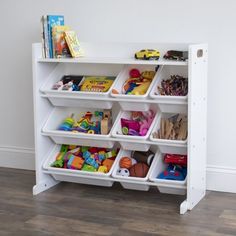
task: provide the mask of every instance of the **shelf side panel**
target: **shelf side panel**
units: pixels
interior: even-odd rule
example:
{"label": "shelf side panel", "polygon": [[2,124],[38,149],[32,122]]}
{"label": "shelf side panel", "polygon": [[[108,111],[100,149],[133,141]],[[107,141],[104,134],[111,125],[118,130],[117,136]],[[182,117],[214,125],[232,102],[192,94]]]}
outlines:
{"label": "shelf side panel", "polygon": [[53,186],[58,183],[51,176],[44,173],[43,174],[42,165],[49,152],[55,144],[47,137],[41,135],[41,128],[44,123],[46,118],[52,110],[52,106],[48,100],[40,96],[39,90],[42,85],[53,70],[57,64],[41,64],[36,61],[41,55],[41,44],[33,44],[32,49],[32,58],[33,80],[33,86],[34,108],[34,126],[35,148],[35,160],[36,180],[36,184],[33,188],[33,194],[35,195]]}
{"label": "shelf side panel", "polygon": [[189,48],[189,86],[188,121],[188,173],[187,196],[188,209],[190,210],[205,196],[206,188],[206,155],[207,117],[207,60],[208,48],[206,44],[201,44],[197,45],[191,45]]}

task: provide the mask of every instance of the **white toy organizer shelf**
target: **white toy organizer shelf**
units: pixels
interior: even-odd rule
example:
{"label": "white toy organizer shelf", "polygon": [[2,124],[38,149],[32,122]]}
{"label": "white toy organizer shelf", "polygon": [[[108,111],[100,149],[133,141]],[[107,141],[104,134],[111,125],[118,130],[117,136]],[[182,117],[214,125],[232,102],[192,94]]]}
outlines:
{"label": "white toy organizer shelf", "polygon": [[[132,44],[124,43],[81,43],[87,57],[75,59],[42,59],[41,54],[41,44],[36,42],[33,46],[33,77],[35,134],[36,184],[33,189],[33,194],[37,194],[50,188],[61,181],[107,186],[112,186],[114,182],[120,182],[124,188],[147,191],[151,187],[157,187],[160,192],[176,194],[186,194],[186,199],[180,206],[180,213],[184,214],[187,210],[191,210],[205,195],[206,183],[206,126],[207,104],[207,44],[152,44],[136,43]],[[88,75],[96,75],[117,76],[112,86],[118,88],[129,68],[155,68],[159,66],[156,77],[145,96],[128,96],[111,94],[111,89],[102,95],[97,93],[52,91],[51,86],[65,74]],[[50,167],[54,156],[59,149],[59,144],[73,144],[112,148],[115,145],[120,145],[121,149],[111,170],[108,174],[86,173],[79,171],[55,168]],[[74,134],[70,132],[56,131],[60,121],[73,111],[98,110],[101,109],[113,109],[113,127],[108,135],[99,135]],[[133,136],[128,138],[123,135],[115,135],[120,128],[115,119],[117,117],[126,116],[128,111],[135,110],[146,110],[151,107],[158,112],[149,133],[144,137],[137,137]],[[149,150],[153,150],[156,154],[146,178],[123,177],[117,176],[115,172],[119,158],[132,150]],[[163,140],[153,138],[151,133],[159,127],[160,116],[169,113],[185,113],[188,118],[188,137],[186,141]],[[187,176],[185,181],[163,181],[155,178],[159,173],[164,170],[165,166],[162,160],[164,153],[187,154],[188,158]],[[160,96],[156,94],[156,88],[162,79],[172,74],[180,74],[188,77],[188,95],[183,97],[167,96]],[[146,61],[133,59],[134,52],[144,48],[154,48],[160,50],[162,56],[168,50],[189,50],[189,61],[168,61],[161,58],[157,61]]]}

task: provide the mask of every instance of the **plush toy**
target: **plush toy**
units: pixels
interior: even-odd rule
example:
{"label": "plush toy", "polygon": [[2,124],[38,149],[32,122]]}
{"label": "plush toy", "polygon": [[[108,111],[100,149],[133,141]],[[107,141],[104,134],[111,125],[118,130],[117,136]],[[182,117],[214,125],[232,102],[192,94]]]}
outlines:
{"label": "plush toy", "polygon": [[124,177],[128,177],[130,174],[128,169],[124,168],[119,168],[117,171],[117,175],[124,176]]}
{"label": "plush toy", "polygon": [[187,173],[187,168],[185,167],[178,166],[170,164],[169,164],[166,170],[164,171],[160,174],[159,174],[157,178],[161,179],[172,180],[182,181],[185,180]]}

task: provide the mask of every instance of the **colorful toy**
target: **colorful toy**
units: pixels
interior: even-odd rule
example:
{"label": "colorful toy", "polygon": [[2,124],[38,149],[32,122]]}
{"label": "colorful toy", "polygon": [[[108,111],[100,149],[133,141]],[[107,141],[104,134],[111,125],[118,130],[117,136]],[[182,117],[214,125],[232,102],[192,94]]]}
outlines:
{"label": "colorful toy", "polygon": [[97,171],[95,167],[94,169],[94,167],[87,164],[84,164],[82,168],[82,170],[90,172],[96,172]]}
{"label": "colorful toy", "polygon": [[52,167],[79,170],[88,171],[93,172],[98,171],[102,173],[107,173],[111,168],[117,155],[118,150],[111,150],[104,148],[93,147],[89,147],[70,145],[62,145],[60,149],[60,152],[56,155],[55,160],[51,165]]}
{"label": "colorful toy", "polygon": [[101,166],[98,168],[98,172],[107,173],[108,171],[108,170],[107,166]]}
{"label": "colorful toy", "polygon": [[107,167],[107,171],[109,172],[114,162],[115,161],[111,159],[107,159],[102,162],[103,166],[106,166]]}
{"label": "colorful toy", "polygon": [[178,75],[171,75],[170,79],[164,80],[162,80],[160,85],[157,88],[158,92],[155,94],[158,95],[177,96],[186,96],[188,92],[188,78]]}
{"label": "colorful toy", "polygon": [[130,174],[128,169],[124,168],[119,168],[117,171],[117,175],[124,176],[124,177],[128,177]]}
{"label": "colorful toy", "polygon": [[147,91],[154,77],[156,72],[154,71],[143,71],[141,74],[139,70],[134,68],[135,69],[131,69],[129,73],[130,77],[130,78],[127,79],[123,85],[123,87],[122,91],[124,94],[135,95],[144,95]]}
{"label": "colorful toy", "polygon": [[61,80],[57,82],[52,86],[52,90],[59,90],[57,91],[64,89],[62,90],[67,90],[71,88],[72,91],[79,91],[79,87],[78,85],[81,81],[83,77],[84,76],[77,75],[79,76],[75,75],[64,75],[61,79]]}
{"label": "colorful toy", "polygon": [[114,150],[112,150],[106,153],[105,154],[105,158],[107,159],[108,158],[112,158],[116,156],[117,154],[118,153]]}
{"label": "colorful toy", "polygon": [[120,168],[124,168],[128,169],[132,167],[133,165],[137,163],[138,162],[134,159],[130,157],[122,157],[119,162],[119,164]]}
{"label": "colorful toy", "polygon": [[155,116],[155,113],[151,110],[147,111],[149,112],[131,112],[131,120],[127,119],[121,118],[121,126],[122,134],[126,135],[141,136],[145,136],[147,133],[150,127]]}
{"label": "colorful toy", "polygon": [[62,131],[71,131],[72,127],[74,123],[74,118],[73,120],[74,114],[73,114],[69,117],[67,117],[59,127],[58,129]]}
{"label": "colorful toy", "polygon": [[185,180],[187,173],[187,168],[185,167],[183,167],[175,165],[169,164],[166,170],[160,174],[159,174],[157,178],[159,179],[174,180],[181,181]]}
{"label": "colorful toy", "polygon": [[84,162],[83,158],[76,156],[72,155],[69,159],[67,163],[67,167],[71,169],[75,169],[79,170],[83,168],[82,167],[84,163]]}
{"label": "colorful toy", "polygon": [[175,165],[187,166],[187,155],[173,154],[165,154],[164,158],[164,162],[168,164],[173,164],[173,165],[177,164]]}

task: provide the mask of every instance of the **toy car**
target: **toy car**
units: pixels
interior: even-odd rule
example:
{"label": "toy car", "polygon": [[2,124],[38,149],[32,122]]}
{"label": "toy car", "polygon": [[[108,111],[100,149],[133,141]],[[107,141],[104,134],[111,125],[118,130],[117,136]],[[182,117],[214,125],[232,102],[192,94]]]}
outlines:
{"label": "toy car", "polygon": [[183,51],[169,50],[171,51],[167,51],[163,57],[165,59],[180,61],[186,61],[188,58],[188,51]]}
{"label": "toy car", "polygon": [[147,60],[158,60],[160,56],[160,52],[156,50],[152,49],[144,49],[142,50],[141,50],[135,53],[135,57],[136,59]]}

